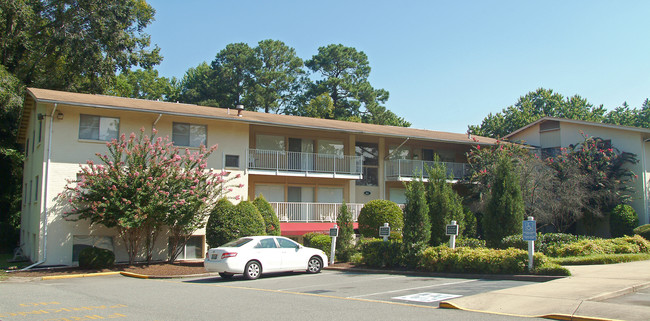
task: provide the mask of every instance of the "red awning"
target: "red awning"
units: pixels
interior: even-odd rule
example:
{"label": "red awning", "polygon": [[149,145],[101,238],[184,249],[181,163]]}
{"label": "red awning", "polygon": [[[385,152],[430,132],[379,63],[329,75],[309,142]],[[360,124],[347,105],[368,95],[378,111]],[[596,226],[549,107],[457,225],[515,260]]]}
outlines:
{"label": "red awning", "polygon": [[[320,222],[318,223],[280,223],[281,235],[302,235],[307,233],[312,232],[328,233],[330,228],[334,227],[336,224],[331,222],[325,223]],[[358,227],[358,223],[353,223],[354,228],[357,229]]]}

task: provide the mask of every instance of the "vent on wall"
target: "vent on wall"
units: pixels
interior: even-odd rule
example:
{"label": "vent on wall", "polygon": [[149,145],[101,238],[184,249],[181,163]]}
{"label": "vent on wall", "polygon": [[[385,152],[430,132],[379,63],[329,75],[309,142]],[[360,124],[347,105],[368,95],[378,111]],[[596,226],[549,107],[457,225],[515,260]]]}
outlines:
{"label": "vent on wall", "polygon": [[559,121],[551,120],[547,120],[549,121],[545,121],[540,124],[540,132],[552,130],[556,130],[560,129],[560,123]]}

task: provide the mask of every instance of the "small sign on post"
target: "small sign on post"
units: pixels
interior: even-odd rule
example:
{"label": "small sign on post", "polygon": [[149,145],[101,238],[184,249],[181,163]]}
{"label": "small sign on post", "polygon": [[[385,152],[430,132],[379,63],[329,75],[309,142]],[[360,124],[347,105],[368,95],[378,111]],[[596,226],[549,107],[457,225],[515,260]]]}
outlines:
{"label": "small sign on post", "polygon": [[450,248],[454,249],[455,247],[455,240],[459,230],[459,225],[457,225],[457,221],[451,221],[451,224],[447,225],[446,226],[446,235],[450,236]]}
{"label": "small sign on post", "polygon": [[522,233],[524,241],[528,241],[528,250],[529,262],[528,266],[529,270],[533,269],[534,246],[534,242],[535,242],[537,238],[536,227],[536,222],[532,216],[529,216],[528,219],[522,222]]}
{"label": "small sign on post", "polygon": [[331,243],[330,262],[330,264],[334,264],[335,259],[336,241],[336,237],[337,239],[339,229],[337,225],[333,226],[335,227],[330,228],[329,233],[330,237],[332,238]]}
{"label": "small sign on post", "polygon": [[379,227],[379,236],[382,237],[383,237],[383,241],[386,242],[388,241],[388,237],[390,236],[390,228],[389,223],[384,223],[384,226]]}

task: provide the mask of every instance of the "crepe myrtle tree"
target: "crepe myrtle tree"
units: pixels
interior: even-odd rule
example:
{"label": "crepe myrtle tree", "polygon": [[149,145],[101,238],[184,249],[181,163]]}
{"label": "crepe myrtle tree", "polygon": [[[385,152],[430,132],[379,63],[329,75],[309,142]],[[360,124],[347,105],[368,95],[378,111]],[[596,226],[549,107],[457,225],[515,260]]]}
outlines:
{"label": "crepe myrtle tree", "polygon": [[65,218],[72,221],[87,220],[91,225],[98,224],[111,228],[116,228],[118,236],[124,241],[130,264],[134,263],[144,241],[147,261],[151,260],[156,238],[164,226],[168,227],[172,241],[169,261],[174,261],[193,232],[205,225],[206,218],[217,200],[233,189],[228,184],[231,179],[237,177],[228,178],[226,172],[216,172],[207,168],[206,158],[217,149],[216,145],[210,148],[201,146],[199,151],[191,152],[187,149],[183,152],[170,141],[168,137],[155,137],[156,129],[151,136],[144,135],[144,127],[137,136],[134,132],[127,138],[125,134],[107,143],[108,154],[97,153],[98,163],[89,160],[86,165],[80,165],[79,179],[68,182],[61,196],[69,202],[70,210],[64,213]]}

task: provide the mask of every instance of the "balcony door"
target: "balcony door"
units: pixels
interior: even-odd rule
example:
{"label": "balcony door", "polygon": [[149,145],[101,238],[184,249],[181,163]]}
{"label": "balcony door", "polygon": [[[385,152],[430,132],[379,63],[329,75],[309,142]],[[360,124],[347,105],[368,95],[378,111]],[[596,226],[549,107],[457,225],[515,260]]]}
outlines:
{"label": "balcony door", "polygon": [[314,217],[318,214],[314,210],[314,187],[288,186],[287,193],[287,201],[293,203],[288,217],[294,218],[294,220],[303,221],[313,221],[318,218]]}
{"label": "balcony door", "polygon": [[293,138],[288,138],[288,147],[289,155],[288,164],[289,170],[300,171],[308,171],[313,170],[314,164],[314,160],[313,156],[314,150],[314,141],[309,139]]}

